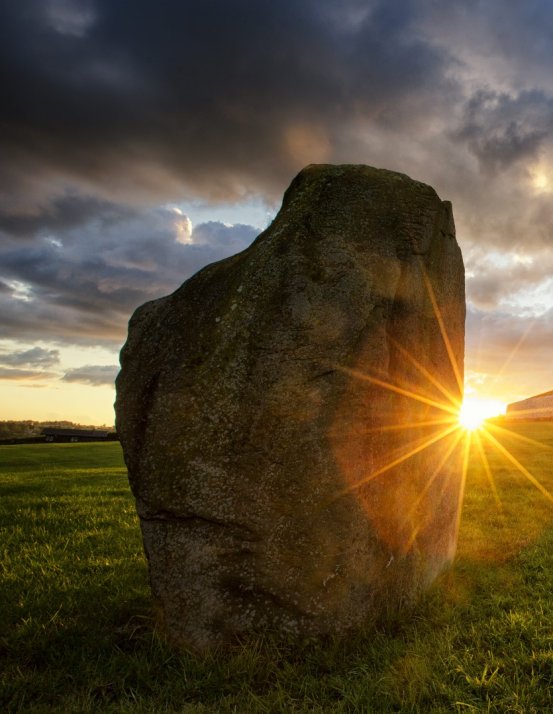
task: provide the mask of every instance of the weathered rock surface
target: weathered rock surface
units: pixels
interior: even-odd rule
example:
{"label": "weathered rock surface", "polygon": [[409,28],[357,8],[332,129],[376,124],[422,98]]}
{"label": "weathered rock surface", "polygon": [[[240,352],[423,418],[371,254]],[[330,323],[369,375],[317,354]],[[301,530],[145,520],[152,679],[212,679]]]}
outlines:
{"label": "weathered rock surface", "polygon": [[204,268],[170,296],[141,306],[132,318],[117,385],[117,423],[140,518],[152,588],[163,626],[172,642],[202,651],[250,632],[269,629],[295,636],[346,632],[409,602],[451,561],[455,550],[461,485],[460,448],[449,412],[462,391],[465,307],[463,262],[456,240],[450,203],[442,202],[432,188],[400,174],[363,166],[311,165],[293,180],[274,223],[244,252]]}

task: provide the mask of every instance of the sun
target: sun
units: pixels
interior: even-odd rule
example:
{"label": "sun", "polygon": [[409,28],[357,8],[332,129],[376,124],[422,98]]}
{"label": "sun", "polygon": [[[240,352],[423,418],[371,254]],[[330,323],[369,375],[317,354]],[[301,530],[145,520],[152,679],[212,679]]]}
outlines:
{"label": "sun", "polygon": [[459,422],[462,427],[469,431],[473,431],[481,427],[484,421],[489,418],[500,415],[505,413],[506,405],[502,402],[496,400],[472,398],[465,398],[461,406],[458,417]]}

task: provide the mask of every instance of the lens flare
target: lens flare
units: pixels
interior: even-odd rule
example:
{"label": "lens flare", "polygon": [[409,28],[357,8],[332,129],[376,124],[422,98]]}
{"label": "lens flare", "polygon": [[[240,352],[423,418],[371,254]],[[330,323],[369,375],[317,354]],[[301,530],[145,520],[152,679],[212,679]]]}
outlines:
{"label": "lens flare", "polygon": [[485,420],[505,413],[506,407],[504,403],[497,400],[490,400],[471,398],[465,398],[459,411],[459,422],[462,427],[469,431],[473,431],[480,428]]}
{"label": "lens flare", "polygon": [[[447,466],[450,459],[458,459],[462,447],[462,467],[459,485],[459,503],[462,504],[470,465],[473,459],[480,459],[499,512],[503,508],[496,480],[488,457],[490,453],[499,453],[510,468],[520,474],[553,505],[553,494],[510,451],[511,443],[525,444],[544,451],[553,451],[553,447],[512,430],[508,421],[486,421],[492,418],[506,414],[507,405],[500,400],[471,396],[460,400],[459,395],[463,393],[463,379],[433,288],[421,262],[421,272],[436,321],[438,325],[457,388],[451,391],[451,384],[442,384],[437,374],[411,354],[408,348],[389,335],[388,339],[395,349],[418,374],[419,380],[389,381],[384,373],[368,374],[361,370],[338,364],[328,364],[330,369],[341,373],[356,381],[359,389],[368,386],[386,391],[423,405],[422,418],[399,420],[392,418],[389,423],[371,424],[357,434],[383,434],[392,431],[405,433],[402,444],[389,453],[384,453],[381,463],[374,463],[367,469],[364,464],[357,470],[347,466],[355,477],[348,480],[347,485],[332,496],[332,501],[389,478],[391,493],[397,482],[394,478],[395,470],[411,459],[418,459],[427,448],[442,449],[436,467],[430,472],[421,471],[422,479],[410,494],[411,502],[406,505],[404,516],[404,527],[396,528],[392,536],[388,531],[389,520],[382,506],[385,490],[380,493],[379,510],[371,513],[375,528],[379,528],[392,545],[405,553],[417,546],[418,536],[428,528],[428,514],[424,508],[425,498],[431,507],[440,501],[448,485]],[[496,378],[501,374],[531,331],[532,322],[508,356],[503,366],[496,374]],[[425,433],[419,438],[411,439],[408,434],[421,429]],[[458,534],[461,516],[461,507],[456,512]],[[350,457],[349,449],[343,460],[348,465]],[[393,498],[389,501],[396,510],[398,501]]]}

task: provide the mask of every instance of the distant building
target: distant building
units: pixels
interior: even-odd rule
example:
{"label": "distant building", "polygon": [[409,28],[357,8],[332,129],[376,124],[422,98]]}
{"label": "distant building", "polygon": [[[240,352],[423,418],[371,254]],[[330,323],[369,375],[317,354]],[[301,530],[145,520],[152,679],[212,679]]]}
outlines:
{"label": "distant building", "polygon": [[541,420],[553,420],[553,390],[507,405],[506,417],[516,419]]}
{"label": "distant building", "polygon": [[93,429],[95,430],[61,428],[47,427],[42,430],[42,434],[45,438],[45,442],[57,442],[74,443],[88,441],[105,441],[118,439],[116,433],[106,430]]}

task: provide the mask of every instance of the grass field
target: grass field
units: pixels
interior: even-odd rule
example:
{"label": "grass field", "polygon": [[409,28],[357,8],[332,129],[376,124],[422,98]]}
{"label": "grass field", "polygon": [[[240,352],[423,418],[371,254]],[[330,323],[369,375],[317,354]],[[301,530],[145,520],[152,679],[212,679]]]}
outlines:
{"label": "grass field", "polygon": [[[0,649],[1,671],[0,711],[5,712],[451,712],[553,712],[553,505],[518,469],[514,461],[485,441],[493,483],[475,441],[469,470],[457,563],[413,613],[379,631],[359,635],[344,642],[308,643],[301,647],[277,646],[269,640],[236,647],[229,653],[199,659],[170,651],[153,630],[146,570],[138,526],[118,444],[0,446]],[[553,423],[531,423],[516,426],[517,437],[496,429],[492,432],[529,473],[553,493]],[[522,439],[535,439],[541,446]]]}

